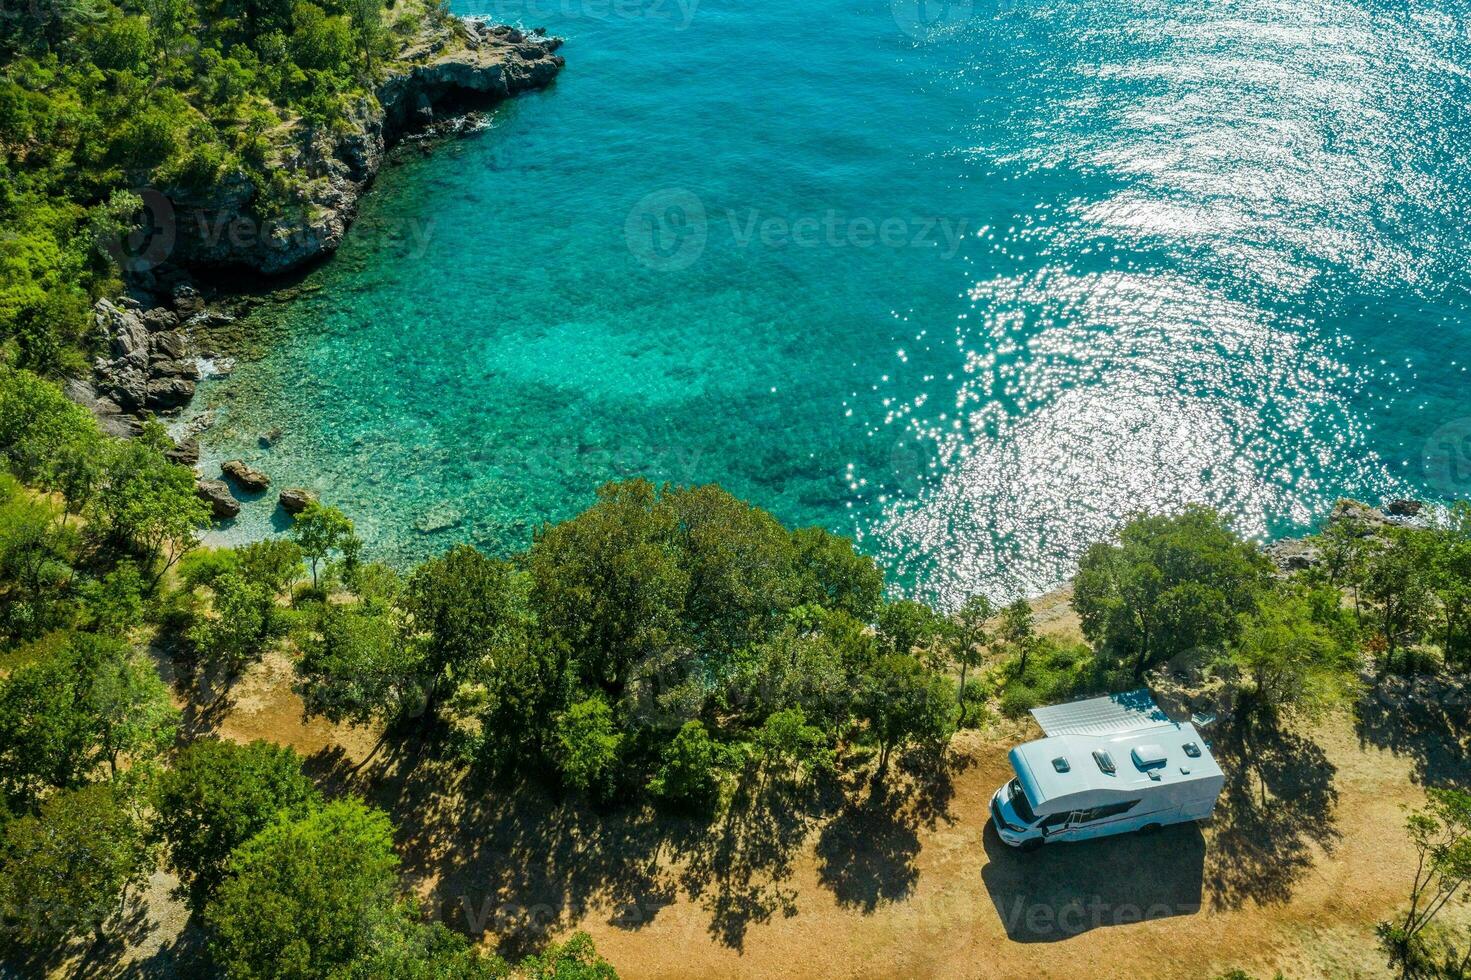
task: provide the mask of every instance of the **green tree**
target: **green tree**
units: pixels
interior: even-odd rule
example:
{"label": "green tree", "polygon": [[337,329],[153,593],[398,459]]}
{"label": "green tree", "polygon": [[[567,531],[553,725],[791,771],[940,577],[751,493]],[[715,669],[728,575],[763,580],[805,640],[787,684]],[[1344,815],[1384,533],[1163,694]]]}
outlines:
{"label": "green tree", "polygon": [[0,453],[20,479],[50,489],[65,489],[57,469],[72,451],[95,453],[101,444],[96,425],[86,410],[68,400],[55,385],[28,371],[17,370],[0,363]]}
{"label": "green tree", "polygon": [[134,804],[114,786],[96,785],[56,793],[42,803],[37,814],[18,817],[4,828],[4,856],[0,866],[0,912],[16,940],[37,951],[52,951],[69,939],[91,932],[101,937],[108,922],[123,914],[130,890],[144,883],[152,867],[152,853],[145,839],[143,823]]}
{"label": "green tree", "polygon": [[611,788],[623,737],[615,728],[611,709],[601,697],[594,696],[573,704],[556,719],[554,754],[564,782],[571,788],[596,795],[605,793]]}
{"label": "green tree", "polygon": [[421,689],[425,718],[434,716],[441,700],[462,682],[476,677],[496,653],[523,642],[531,621],[527,596],[529,584],[508,562],[490,559],[472,547],[460,546],[441,556],[424,561],[409,577],[403,602],[413,663],[410,677]]}
{"label": "green tree", "polygon": [[951,706],[955,698],[946,679],[926,669],[918,659],[910,655],[892,653],[879,657],[864,675],[860,711],[881,751],[875,781],[882,780],[886,772],[892,749],[916,741],[942,745],[952,732]]}
{"label": "green tree", "polygon": [[268,538],[263,540],[250,543],[236,549],[239,573],[248,580],[259,585],[272,597],[288,592],[299,577],[304,556],[300,545],[290,539]]}
{"label": "green tree", "polygon": [[163,843],[167,862],[180,879],[180,890],[195,912],[201,912],[225,877],[232,852],[279,819],[303,814],[320,804],[320,796],[301,769],[301,760],[291,748],[257,740],[246,745],[210,738],[192,742],[178,754],[171,768],[159,774],[155,790],[155,835]]}
{"label": "green tree", "polygon": [[1016,672],[1018,676],[1026,676],[1029,656],[1036,647],[1035,617],[1030,604],[1025,598],[1019,598],[1003,609],[997,631],[998,639],[1016,658]]}
{"label": "green tree", "polygon": [[178,726],[178,711],[172,705],[167,687],[159,676],[152,662],[136,654],[124,643],[109,636],[78,634],[68,647],[75,657],[72,661],[80,676],[80,704],[93,734],[95,754],[106,764],[110,776],[117,777],[122,760],[128,759],[137,764],[157,759],[173,741]]}
{"label": "green tree", "polygon": [[351,24],[346,16],[329,16],[322,8],[307,2],[297,2],[293,9],[290,48],[294,62],[302,69],[332,75],[344,73],[355,48]]}
{"label": "green tree", "polygon": [[419,686],[413,682],[418,664],[404,643],[399,626],[390,613],[329,604],[321,609],[314,634],[302,640],[302,655],[296,666],[296,689],[302,698],[307,716],[322,716],[334,723],[365,725],[375,719],[391,724],[421,704]]}
{"label": "green tree", "polygon": [[0,472],[0,644],[28,640],[67,624],[72,608],[67,599],[75,577],[70,562],[78,542],[71,529],[58,523],[56,508],[47,502],[29,497],[12,478]]}
{"label": "green tree", "polygon": [[1451,508],[1448,518],[1432,535],[1434,551],[1431,584],[1439,605],[1441,646],[1448,663],[1471,667],[1471,502],[1457,501]]}
{"label": "green tree", "polygon": [[1373,622],[1384,642],[1384,667],[1392,669],[1396,654],[1401,648],[1418,642],[1430,623],[1434,601],[1432,587],[1434,563],[1429,539],[1424,531],[1394,527],[1387,532],[1384,545],[1369,558],[1364,581],[1364,595],[1373,605]]}
{"label": "green tree", "polygon": [[893,654],[930,653],[936,644],[945,634],[947,625],[942,617],[925,604],[911,600],[898,600],[881,605],[877,617],[877,630],[880,641],[887,652]]}
{"label": "green tree", "polygon": [[677,806],[704,811],[714,805],[719,797],[722,756],[721,747],[712,739],[703,724],[696,719],[687,722],[663,748],[660,765],[648,787],[654,795]]}
{"label": "green tree", "polygon": [[1136,517],[1122,529],[1118,544],[1098,543],[1086,550],[1075,581],[1073,605],[1080,615],[1083,633],[1092,644],[1122,661],[1132,660],[1134,677],[1139,678],[1147,666],[1193,649],[1219,648],[1235,637],[1240,614],[1250,611],[1269,578],[1270,565],[1255,546],[1237,536],[1223,517],[1204,507],[1188,507],[1181,515]]}
{"label": "green tree", "polygon": [[987,648],[993,640],[988,625],[994,614],[994,610],[988,597],[982,593],[970,597],[952,617],[948,636],[951,658],[960,667],[960,676],[957,688],[957,698],[959,702],[959,718],[957,724],[963,727],[967,719],[967,672],[982,666]]}
{"label": "green tree", "polygon": [[145,617],[144,591],[145,584],[134,563],[123,561],[99,580],[90,584],[85,593],[85,606],[91,629],[99,633],[125,637],[143,624]]}
{"label": "green tree", "polygon": [[864,649],[855,657],[844,649],[840,625],[853,622],[840,614],[820,614],[808,619],[805,606],[794,613],[787,627],[749,652],[723,692],[724,698],[744,716],[759,719],[784,708],[799,707],[811,722],[834,733],[850,718],[855,697],[854,675],[858,660],[866,659],[870,651]]}
{"label": "green tree", "polygon": [[268,585],[239,571],[218,575],[211,583],[213,615],[200,615],[188,631],[188,639],[205,659],[221,664],[233,675],[260,657],[271,638],[279,632],[280,622],[274,594]]}
{"label": "green tree", "polygon": [[795,590],[790,536],[770,514],[730,495],[716,485],[665,489],[655,508],[670,511],[676,530],[674,540],[675,554],[684,571],[685,593],[680,608],[681,635],[685,643],[719,659],[760,641],[780,626],[782,613],[794,604]]}
{"label": "green tree", "polygon": [[586,933],[576,932],[562,944],[554,944],[541,954],[529,957],[518,964],[516,972],[531,980],[618,980],[616,969],[596,952],[591,939]]}
{"label": "green tree", "polygon": [[1471,879],[1471,794],[1456,790],[1428,788],[1426,806],[1407,818],[1407,831],[1418,855],[1408,906],[1402,916],[1379,924],[1378,932],[1383,949],[1402,978],[1443,976],[1448,978],[1465,975],[1466,968],[1471,965],[1471,937],[1466,937],[1459,953],[1452,948],[1446,951],[1447,970],[1440,971],[1426,941],[1427,929],[1453,901],[1464,894]]}
{"label": "green tree", "polygon": [[352,31],[365,76],[372,77],[385,57],[391,52],[390,36],[384,20],[382,0],[347,0],[345,5],[352,27]]}
{"label": "green tree", "polygon": [[214,959],[228,976],[240,980],[305,980],[338,975],[371,946],[374,933],[397,914],[398,860],[392,846],[393,827],[386,815],[347,797],[301,815],[284,816],[238,847],[228,861],[226,878],[220,882],[205,911]]}
{"label": "green tree", "polygon": [[197,546],[197,532],[210,525],[208,505],[196,496],[194,475],[189,469],[169,463],[160,450],[160,443],[169,444],[167,435],[157,434],[152,437],[110,443],[104,455],[102,483],[91,500],[94,521],[107,535],[136,549],[144,568],[154,570],[154,586],[189,551]]}
{"label": "green tree", "polygon": [[353,961],[334,975],[342,980],[476,980],[506,980],[511,971],[500,958],[483,954],[460,936],[439,923],[420,923],[411,907],[402,907],[370,932]]}
{"label": "green tree", "polygon": [[1316,539],[1326,581],[1333,587],[1351,592],[1356,616],[1360,613],[1360,594],[1366,576],[1368,560],[1376,549],[1377,542],[1364,522],[1355,512],[1349,511],[1328,522]]}
{"label": "green tree", "polygon": [[1255,612],[1247,616],[1227,659],[1244,677],[1245,716],[1272,722],[1283,716],[1317,717],[1326,709],[1345,700],[1354,688],[1354,660],[1350,652],[1341,646],[1329,630],[1315,621],[1310,603],[1301,596],[1289,595],[1264,598]]}
{"label": "green tree", "polygon": [[819,728],[808,724],[805,715],[799,706],[777,711],[768,716],[762,726],[755,734],[755,743],[763,771],[763,778],[773,775],[784,778],[794,775],[801,776],[816,771],[830,769],[833,761],[832,752],[825,733]]}
{"label": "green tree", "polygon": [[676,520],[667,508],[659,507],[653,486],[645,480],[600,487],[597,504],[571,520],[539,531],[525,562],[533,583],[533,603],[543,628],[566,644],[583,682],[599,686],[613,698],[620,696],[633,665],[677,641],[683,600],[689,589],[688,574],[679,561],[675,545]]}
{"label": "green tree", "polygon": [[102,769],[115,776],[124,758],[136,764],[156,758],[172,740],[178,719],[165,687],[152,666],[115,638],[79,633],[57,652],[18,668],[0,684],[0,785],[12,807],[28,808],[48,790],[74,788],[99,775]]}
{"label": "green tree", "polygon": [[819,605],[831,611],[842,612],[859,620],[870,621],[876,613],[883,592],[883,574],[872,558],[858,553],[850,539],[835,535],[821,528],[813,527],[792,531],[793,564],[797,580],[796,603]]}
{"label": "green tree", "polygon": [[312,500],[302,512],[296,515],[290,530],[291,538],[298,546],[309,564],[314,591],[319,587],[318,569],[320,563],[337,554],[345,557],[355,555],[360,546],[352,521],[336,508]]}

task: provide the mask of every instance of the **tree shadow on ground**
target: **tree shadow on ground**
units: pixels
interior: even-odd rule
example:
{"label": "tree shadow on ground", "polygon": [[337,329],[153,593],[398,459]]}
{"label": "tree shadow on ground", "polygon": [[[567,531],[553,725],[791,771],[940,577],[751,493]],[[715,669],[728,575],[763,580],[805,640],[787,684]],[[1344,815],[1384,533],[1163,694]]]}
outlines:
{"label": "tree shadow on ground", "polygon": [[1212,822],[1211,844],[1206,867],[1206,881],[1213,910],[1237,909],[1249,901],[1261,905],[1283,903],[1290,899],[1297,883],[1312,868],[1318,850],[1331,855],[1339,838],[1335,813],[1339,793],[1333,786],[1336,769],[1317,744],[1298,734],[1260,724],[1248,736],[1239,725],[1229,729],[1215,749],[1227,779]]}
{"label": "tree shadow on ground", "polygon": [[851,795],[836,817],[823,828],[817,843],[819,882],[833,893],[840,905],[871,913],[881,905],[903,899],[912,892],[918,880],[919,828],[934,829],[941,821],[951,822],[949,807],[954,794],[954,777],[974,763],[969,757],[950,754],[937,757],[930,751],[918,750],[904,755],[896,772]]}
{"label": "tree shadow on ground", "polygon": [[988,820],[983,840],[987,861],[981,877],[1009,938],[1018,942],[1051,942],[1068,939],[1098,928],[1198,913],[1201,907],[1205,861],[1205,841],[1196,823],[1176,824],[1152,833],[1131,833],[1089,841],[1052,843],[1028,854],[1003,843]]}
{"label": "tree shadow on ground", "polygon": [[310,756],[306,768],[332,792],[355,791],[389,812],[395,821],[406,881],[424,897],[427,911],[448,926],[475,937],[490,931],[503,954],[514,958],[543,947],[555,933],[579,919],[589,907],[613,908],[612,924],[631,929],[653,919],[660,908],[674,900],[676,886],[661,862],[666,840],[677,826],[643,809],[600,813],[581,801],[566,799],[531,777],[507,785],[483,786],[463,766],[409,740],[395,741],[367,765],[356,769],[336,746]]}
{"label": "tree shadow on ground", "polygon": [[235,706],[233,689],[238,677],[227,676],[223,671],[209,671],[194,658],[181,653],[176,643],[168,645],[156,644],[150,646],[149,653],[162,677],[181,702],[180,735],[187,740],[214,734]]}
{"label": "tree shadow on ground", "polygon": [[0,977],[18,976],[35,977],[58,975],[86,980],[143,980],[151,978],[203,977],[213,975],[205,956],[202,933],[196,928],[186,928],[181,935],[161,944],[150,954],[136,959],[136,951],[145,946],[155,927],[149,904],[142,896],[130,899],[121,917],[109,921],[102,937],[91,935],[75,940],[62,950],[50,956],[27,958],[11,950],[0,963]]}
{"label": "tree shadow on ground", "polygon": [[677,882],[710,915],[709,932],[719,943],[741,951],[749,926],[796,914],[796,889],[787,884],[793,874],[793,859],[819,821],[839,805],[842,795],[834,780],[820,779],[800,785],[783,780],[761,781],[752,776],[743,780],[723,814],[709,828],[688,824],[668,842],[685,857]]}
{"label": "tree shadow on ground", "polygon": [[1361,746],[1372,745],[1413,760],[1412,780],[1427,787],[1471,790],[1471,680],[1431,676],[1406,677],[1389,675],[1377,679],[1356,705],[1355,730]]}
{"label": "tree shadow on ground", "polygon": [[209,957],[205,934],[202,928],[191,922],[177,937],[160,945],[158,949],[146,958],[123,964],[113,976],[120,980],[176,980],[180,978],[203,978],[217,976],[217,971]]}
{"label": "tree shadow on ground", "polygon": [[[871,905],[907,894],[916,877],[917,827],[949,819],[950,778],[969,760],[949,760],[937,772],[915,763],[915,775],[892,772],[888,787],[853,796],[855,787],[831,776],[797,784],[747,773],[724,812],[712,818],[666,814],[646,805],[600,810],[528,775],[489,786],[442,748],[401,737],[364,765],[357,765],[336,746],[310,755],[305,768],[330,793],[356,792],[390,813],[396,824],[406,883],[423,897],[426,911],[452,928],[475,937],[491,933],[501,954],[514,959],[539,948],[593,910],[606,910],[608,924],[620,929],[640,930],[683,895],[697,902],[708,917],[707,934],[727,948],[742,950],[749,926],[796,914],[796,889],[790,883],[800,853],[824,823],[838,826],[823,833],[824,881],[850,904]],[[883,825],[889,806],[903,811],[886,830]]]}

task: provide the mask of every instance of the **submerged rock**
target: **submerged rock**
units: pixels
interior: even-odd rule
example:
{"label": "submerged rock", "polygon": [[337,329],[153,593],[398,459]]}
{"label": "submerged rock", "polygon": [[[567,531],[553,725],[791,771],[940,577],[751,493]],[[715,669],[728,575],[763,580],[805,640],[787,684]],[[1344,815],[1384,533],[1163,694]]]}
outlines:
{"label": "submerged rock", "polygon": [[309,504],[317,501],[317,495],[312,491],[302,488],[286,488],[281,491],[278,497],[278,502],[281,508],[293,516],[305,510]]}
{"label": "submerged rock", "polygon": [[196,484],[196,495],[210,504],[213,518],[217,520],[229,519],[238,515],[240,511],[240,504],[233,496],[227,484],[221,480],[198,480]]}
{"label": "submerged rock", "polygon": [[175,447],[165,452],[165,457],[175,464],[191,468],[199,464],[200,450],[198,439],[191,436],[178,442]]}
{"label": "submerged rock", "polygon": [[245,491],[251,493],[262,492],[270,486],[270,478],[265,473],[250,466],[241,460],[235,459],[225,462],[222,466],[222,473],[231,479]]}
{"label": "submerged rock", "polygon": [[1388,502],[1385,509],[1388,515],[1400,517],[1414,517],[1418,516],[1424,505],[1419,501],[1411,499],[1396,499]]}

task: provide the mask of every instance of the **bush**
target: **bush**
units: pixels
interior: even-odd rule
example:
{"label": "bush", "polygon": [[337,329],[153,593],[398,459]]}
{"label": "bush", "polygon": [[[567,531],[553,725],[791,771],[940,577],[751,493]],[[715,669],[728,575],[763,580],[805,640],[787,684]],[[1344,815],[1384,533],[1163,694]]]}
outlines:
{"label": "bush", "polygon": [[721,747],[711,739],[703,724],[695,719],[685,723],[663,750],[661,765],[648,787],[654,795],[674,805],[695,810],[712,808],[719,799],[720,783],[719,779]]}
{"label": "bush", "polygon": [[529,957],[518,965],[517,971],[529,980],[618,980],[618,976],[613,966],[597,954],[590,936],[578,931],[561,944],[554,944],[541,954]]}
{"label": "bush", "polygon": [[1014,681],[1006,685],[1000,700],[1000,707],[1003,714],[1009,718],[1017,718],[1043,703],[1037,691],[1019,681]]}
{"label": "bush", "polygon": [[611,709],[601,697],[594,696],[575,703],[557,718],[554,752],[565,786],[596,796],[606,794],[611,788],[623,735],[615,731]]}

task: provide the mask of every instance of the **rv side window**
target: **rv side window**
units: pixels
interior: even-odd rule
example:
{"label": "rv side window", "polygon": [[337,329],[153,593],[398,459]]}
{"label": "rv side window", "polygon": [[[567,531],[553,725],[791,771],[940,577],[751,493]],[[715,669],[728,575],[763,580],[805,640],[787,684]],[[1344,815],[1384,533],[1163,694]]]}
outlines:
{"label": "rv side window", "polygon": [[1081,814],[1078,822],[1085,823],[1121,815],[1129,811],[1138,804],[1140,800],[1133,800],[1094,808]]}
{"label": "rv side window", "polygon": [[1074,816],[1074,812],[1063,812],[1050,815],[1043,819],[1040,826],[1045,829],[1051,829],[1062,825],[1068,822],[1070,817]]}

